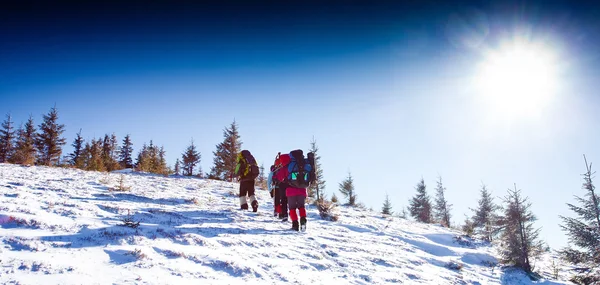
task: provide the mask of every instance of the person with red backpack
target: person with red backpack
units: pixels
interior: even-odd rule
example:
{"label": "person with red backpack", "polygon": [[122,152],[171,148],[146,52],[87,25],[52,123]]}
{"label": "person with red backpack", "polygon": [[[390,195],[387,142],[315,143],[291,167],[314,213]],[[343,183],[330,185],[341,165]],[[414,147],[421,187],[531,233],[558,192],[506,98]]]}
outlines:
{"label": "person with red backpack", "polygon": [[[314,159],[305,159],[302,150],[294,150],[286,156],[282,155],[280,157],[282,167],[277,172],[274,176],[279,181],[286,182],[286,194],[288,201],[289,211],[289,215],[292,221],[292,229],[296,231],[302,230],[306,230],[306,222],[307,224],[305,204],[307,193],[307,189],[314,180],[315,174],[314,169]],[[307,156],[310,158],[314,155],[310,152]]]}
{"label": "person with red backpack", "polygon": [[255,196],[255,180],[259,174],[259,169],[257,165],[256,161],[252,155],[248,150],[242,150],[237,157],[237,162],[235,170],[235,175],[238,179],[240,183],[239,197],[240,201],[240,206],[241,210],[248,210],[248,201],[252,207],[253,212],[257,212],[258,208],[258,203]]}

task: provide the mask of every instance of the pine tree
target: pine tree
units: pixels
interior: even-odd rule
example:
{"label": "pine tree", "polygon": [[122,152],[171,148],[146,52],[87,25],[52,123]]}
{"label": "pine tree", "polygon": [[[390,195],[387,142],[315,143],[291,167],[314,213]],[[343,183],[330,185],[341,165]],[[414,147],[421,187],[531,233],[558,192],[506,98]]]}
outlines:
{"label": "pine tree", "polygon": [[417,192],[416,196],[411,199],[409,209],[410,215],[418,221],[425,223],[431,223],[432,221],[431,205],[430,198],[426,191],[426,186],[423,177],[415,188]]}
{"label": "pine tree", "polygon": [[129,134],[127,134],[123,140],[123,144],[119,152],[119,163],[121,166],[121,168],[133,168],[133,161],[132,157],[133,153],[133,145]]}
{"label": "pine tree", "polygon": [[117,140],[115,135],[109,136],[107,133],[104,137],[102,144],[102,153],[101,155],[105,170],[110,172],[119,169],[119,164],[116,159],[117,147]]}
{"label": "pine tree", "polygon": [[214,158],[213,162],[214,164],[211,170],[209,177],[213,179],[217,179],[227,181],[233,180],[236,164],[237,154],[241,151],[242,143],[238,130],[237,122],[234,120],[230,127],[226,127],[223,132],[224,140],[216,146],[217,150],[213,152]]}
{"label": "pine tree", "polygon": [[6,119],[2,124],[2,128],[0,131],[0,163],[9,162],[10,156],[11,158],[15,150],[15,146],[12,144],[15,139],[15,132],[11,115],[12,114],[8,113]]}
{"label": "pine tree", "polygon": [[499,223],[501,222],[496,212],[500,208],[494,202],[491,192],[489,192],[486,186],[482,184],[482,187],[480,191],[480,198],[478,202],[478,208],[475,210],[471,210],[475,212],[472,221],[477,233],[483,235],[485,240],[491,242],[496,235],[498,234],[500,227]]}
{"label": "pine tree", "polygon": [[31,115],[25,125],[24,129],[20,127],[17,133],[17,137],[16,148],[12,158],[11,157],[11,162],[24,165],[33,165],[36,160],[36,148],[35,144],[36,140],[36,131],[32,115]]}
{"label": "pine tree", "polygon": [[174,171],[175,175],[180,175],[181,170],[180,169],[181,162],[180,161],[178,157],[175,163]]}
{"label": "pine tree", "polygon": [[387,193],[386,192],[386,197],[383,204],[382,208],[382,212],[381,213],[385,215],[391,215],[394,213],[390,210],[392,210],[392,206],[391,202]]}
{"label": "pine tree", "polygon": [[265,170],[264,165],[262,162],[259,168],[259,176],[257,177],[256,184],[260,187],[264,189],[268,188],[267,187],[266,183],[267,178],[265,175]]}
{"label": "pine tree", "polygon": [[331,197],[331,202],[335,204],[336,202],[337,204],[339,200],[336,194],[334,192]]}
{"label": "pine tree", "polygon": [[354,187],[353,183],[353,179],[351,173],[349,172],[347,178],[339,184],[339,190],[346,198],[348,202],[346,203],[350,206],[356,206],[356,200],[357,196]]}
{"label": "pine tree", "polygon": [[320,155],[317,154],[319,149],[316,143],[314,136],[310,143],[310,147],[309,152],[314,153],[315,158],[315,162],[316,174],[315,180],[307,190],[310,197],[315,198],[316,195],[317,202],[324,199],[321,194],[325,191],[326,183],[323,177],[323,172],[320,161],[321,159]]}
{"label": "pine tree", "polygon": [[582,284],[596,284],[592,282],[600,282],[600,197],[595,191],[593,180],[595,172],[592,172],[592,165],[588,163],[584,155],[586,166],[586,173],[583,174],[584,180],[582,187],[586,192],[584,197],[574,196],[579,205],[567,204],[572,211],[576,213],[576,217],[569,217],[559,216],[563,221],[561,228],[566,231],[569,238],[570,245],[560,251],[561,256],[568,261],[579,266],[582,274],[575,276],[572,281]]}
{"label": "pine tree", "polygon": [[450,220],[451,216],[450,212],[453,204],[449,204],[445,197],[446,188],[443,186],[441,177],[438,177],[437,185],[436,190],[434,210],[434,215],[435,219],[441,223],[444,227],[450,227]]}
{"label": "pine tree", "polygon": [[66,144],[65,138],[61,137],[64,131],[65,126],[61,124],[58,124],[58,112],[55,106],[53,107],[48,114],[43,116],[43,121],[39,128],[40,131],[37,136],[36,140],[36,144],[39,154],[38,163],[42,165],[50,166],[58,164],[62,151],[62,146]]}
{"label": "pine tree", "polygon": [[163,145],[161,147],[158,152],[158,157],[157,164],[155,168],[155,173],[167,176],[169,173],[169,169],[166,160],[166,152]]}
{"label": "pine tree", "polygon": [[521,189],[517,190],[516,185],[514,190],[509,189],[508,194],[504,199],[505,204],[504,213],[505,226],[501,234],[502,245],[500,253],[502,263],[520,268],[528,273],[532,272],[531,259],[539,255],[542,251],[543,245],[538,238],[540,229],[534,229],[533,224],[536,218],[531,211],[531,204],[526,197],[521,197]]}
{"label": "pine tree", "polygon": [[86,169],[90,171],[106,171],[106,170],[102,156],[103,150],[103,139],[92,139],[90,145],[86,144],[87,152],[89,153],[89,157],[86,164]]}
{"label": "pine tree", "polygon": [[148,146],[144,143],[138,154],[136,164],[136,168],[138,171],[149,172],[150,168],[150,164]]}
{"label": "pine tree", "polygon": [[80,130],[76,135],[76,137],[72,145],[74,149],[72,154],[70,154],[70,164],[74,167],[79,169],[83,169],[85,165],[85,161],[83,158],[82,153],[84,145],[84,140],[81,135],[81,128]]}
{"label": "pine tree", "polygon": [[200,163],[201,157],[200,153],[197,151],[193,141],[193,139],[190,144],[182,155],[182,161],[183,175],[187,176],[191,176],[193,175],[195,166],[199,163]]}

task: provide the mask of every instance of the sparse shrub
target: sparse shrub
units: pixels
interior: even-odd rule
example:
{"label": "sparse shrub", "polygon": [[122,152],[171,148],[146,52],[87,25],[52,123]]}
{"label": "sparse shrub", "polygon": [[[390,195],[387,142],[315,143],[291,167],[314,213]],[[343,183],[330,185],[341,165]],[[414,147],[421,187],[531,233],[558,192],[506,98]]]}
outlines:
{"label": "sparse shrub", "polygon": [[331,201],[331,203],[336,204],[338,203],[338,199],[336,195],[334,194],[336,193],[332,194]]}
{"label": "sparse shrub", "polygon": [[100,184],[108,185],[111,184],[111,180],[109,175],[107,172],[99,181]]}
{"label": "sparse shrub", "polygon": [[453,238],[454,242],[462,246],[469,247],[473,247],[473,243],[468,236],[454,236]]}
{"label": "sparse shrub", "polygon": [[197,205],[200,205],[201,203],[199,199],[195,197],[192,198],[186,201],[189,203]]}
{"label": "sparse shrub", "polygon": [[334,203],[324,200],[317,202],[317,207],[319,211],[319,213],[322,219],[332,221],[337,221],[339,218],[339,216],[333,212],[336,206]]}
{"label": "sparse shrub", "polygon": [[555,259],[553,259],[551,264],[550,265],[550,269],[552,273],[552,275],[554,279],[558,279],[559,277],[560,271],[560,267],[563,265],[559,262],[556,262]]}
{"label": "sparse shrub", "polygon": [[139,227],[140,223],[140,221],[136,221],[134,220],[132,215],[129,214],[129,210],[127,216],[120,220],[124,223],[119,225],[121,226],[125,226],[133,228],[135,228]]}
{"label": "sparse shrub", "polygon": [[445,264],[445,267],[452,270],[456,270],[458,271],[462,269],[463,267],[464,266],[460,263],[453,261],[449,261],[449,262]]}
{"label": "sparse shrub", "polygon": [[147,255],[142,252],[141,250],[136,248],[132,251],[127,252],[126,255],[130,255],[134,257],[138,260],[147,258]]}
{"label": "sparse shrub", "polygon": [[111,190],[118,191],[127,191],[131,190],[131,186],[126,186],[125,183],[126,182],[125,175],[123,174],[121,174],[119,178],[119,185],[115,188],[114,188]]}

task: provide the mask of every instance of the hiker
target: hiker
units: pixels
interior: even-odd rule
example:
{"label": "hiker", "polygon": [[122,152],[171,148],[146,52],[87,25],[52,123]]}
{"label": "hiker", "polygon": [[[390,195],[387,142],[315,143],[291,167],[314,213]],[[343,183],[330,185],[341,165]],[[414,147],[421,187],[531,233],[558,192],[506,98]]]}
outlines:
{"label": "hiker", "polygon": [[238,179],[240,183],[239,197],[240,201],[240,206],[241,210],[248,210],[248,201],[252,207],[253,212],[257,212],[258,208],[258,203],[255,196],[255,180],[259,174],[259,170],[256,161],[252,155],[248,150],[242,150],[237,156],[237,162],[235,170],[235,175]]}
{"label": "hiker", "polygon": [[[280,161],[282,166],[274,176],[276,180],[286,182],[285,188],[289,209],[289,216],[292,221],[292,229],[296,231],[302,230],[306,230],[306,222],[307,224],[305,204],[307,193],[307,188],[314,179],[314,159],[305,159],[302,150],[294,150],[288,155],[280,155]],[[309,152],[308,156],[311,158],[313,154]]]}
{"label": "hiker", "polygon": [[[273,181],[274,181],[276,185],[274,193],[274,200],[275,210],[278,215],[278,218],[284,221],[288,221],[288,200],[286,191],[288,187],[288,185],[285,179],[279,180],[275,177],[273,177]],[[289,154],[284,154],[278,153],[275,162],[274,166],[276,171],[288,165],[290,160]]]}
{"label": "hiker", "polygon": [[271,165],[269,174],[267,180],[267,185],[271,198],[273,198],[274,204],[274,216],[278,216],[277,205],[277,199],[275,198],[275,194],[277,187],[276,182],[273,178],[274,173],[276,169],[275,165]]}

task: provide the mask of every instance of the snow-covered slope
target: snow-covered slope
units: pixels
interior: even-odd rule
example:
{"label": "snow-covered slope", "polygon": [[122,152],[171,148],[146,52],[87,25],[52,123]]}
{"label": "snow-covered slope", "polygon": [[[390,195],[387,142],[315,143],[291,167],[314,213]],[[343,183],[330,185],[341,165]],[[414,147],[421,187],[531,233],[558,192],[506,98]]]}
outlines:
{"label": "snow-covered slope", "polygon": [[[519,272],[504,272],[488,265],[496,262],[490,246],[472,248],[458,244],[452,239],[459,233],[433,225],[420,224],[396,218],[385,218],[374,212],[339,207],[339,222],[322,221],[315,208],[308,207],[308,230],[305,234],[289,231],[290,224],[281,222],[272,217],[272,201],[266,191],[258,191],[259,213],[238,211],[237,184],[191,178],[170,178],[139,174],[111,174],[45,167],[22,167],[0,163],[0,282],[24,284],[277,284],[285,283],[306,284],[372,284],[391,283],[414,284],[563,284],[549,281],[531,282]],[[131,189],[127,192],[113,191],[122,176]],[[141,224],[136,228],[122,226],[127,219]],[[462,265],[462,270],[447,268],[450,263]]]}

